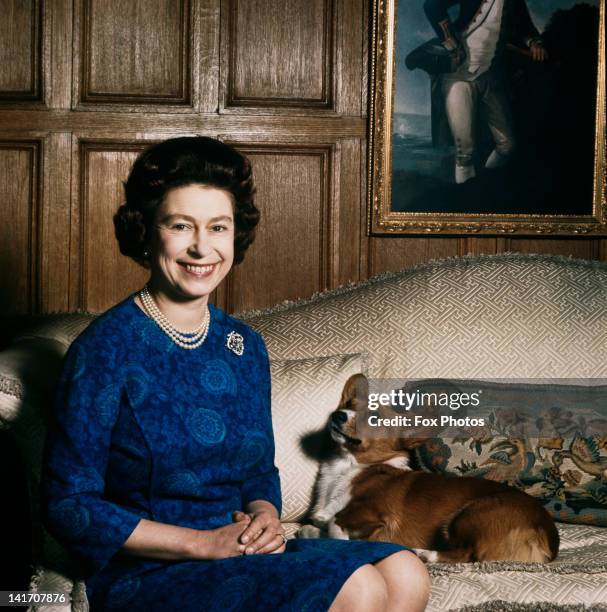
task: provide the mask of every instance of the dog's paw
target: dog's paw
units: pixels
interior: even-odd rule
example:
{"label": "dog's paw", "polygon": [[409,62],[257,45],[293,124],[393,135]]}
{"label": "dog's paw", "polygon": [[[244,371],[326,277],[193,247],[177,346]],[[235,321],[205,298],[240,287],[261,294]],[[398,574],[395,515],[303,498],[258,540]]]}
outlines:
{"label": "dog's paw", "polygon": [[297,538],[304,538],[317,539],[322,537],[321,529],[313,525],[306,524],[301,527],[297,532]]}
{"label": "dog's paw", "polygon": [[326,513],[322,512],[319,512],[314,515],[312,519],[314,524],[319,527],[322,528],[326,527],[327,525],[333,517],[333,514]]}
{"label": "dog's paw", "polygon": [[432,563],[437,562],[438,556],[437,551],[428,550],[424,549],[417,548],[413,548],[413,550],[418,557],[425,563]]}
{"label": "dog's paw", "polygon": [[335,539],[348,540],[349,538],[348,534],[339,527],[333,519],[329,524],[327,529],[329,537]]}
{"label": "dog's paw", "polygon": [[405,471],[412,471],[412,469],[409,465],[409,456],[397,456],[382,462],[385,464],[390,465],[398,469]]}

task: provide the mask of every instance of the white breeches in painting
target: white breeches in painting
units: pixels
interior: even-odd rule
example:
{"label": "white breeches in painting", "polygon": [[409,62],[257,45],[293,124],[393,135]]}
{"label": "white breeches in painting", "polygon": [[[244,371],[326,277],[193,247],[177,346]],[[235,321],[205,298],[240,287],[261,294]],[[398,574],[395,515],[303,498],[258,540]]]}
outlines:
{"label": "white breeches in painting", "polygon": [[496,168],[503,164],[514,150],[515,142],[509,108],[501,83],[488,71],[474,80],[464,80],[444,75],[443,80],[443,88],[447,117],[456,147],[456,176],[457,182],[463,182],[474,175],[475,135],[475,120],[478,112],[481,118],[487,122],[495,144],[495,149],[487,161],[486,167]]}

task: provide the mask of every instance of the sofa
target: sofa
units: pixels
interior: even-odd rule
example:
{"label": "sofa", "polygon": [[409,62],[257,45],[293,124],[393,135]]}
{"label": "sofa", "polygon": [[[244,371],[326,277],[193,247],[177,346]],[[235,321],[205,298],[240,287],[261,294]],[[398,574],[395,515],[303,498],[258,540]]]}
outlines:
{"label": "sofa", "polygon": [[[312,298],[236,315],[263,334],[271,358],[273,414],[277,462],[283,491],[283,519],[288,537],[295,537],[313,502],[317,459],[314,449],[330,412],[336,408],[344,382],[354,373],[363,372],[371,379],[436,379],[492,381],[498,384],[562,384],[570,395],[579,387],[600,388],[607,378],[607,264],[545,255],[506,254],[494,256],[469,256],[433,262],[318,294]],[[533,460],[534,470],[525,465],[527,480],[513,475],[514,483],[539,496],[554,515],[569,522],[558,522],[561,544],[559,557],[550,564],[503,562],[428,565],[433,582],[428,611],[463,610],[607,610],[607,432],[599,429],[584,437],[574,433],[574,441],[549,444],[522,455]],[[31,323],[0,355],[0,425],[14,434],[25,459],[31,500],[35,565],[29,592],[67,593],[72,601],[48,610],[88,611],[83,580],[79,578],[77,565],[40,524],[37,502],[44,425],[52,405],[50,401],[62,358],[70,343],[95,315],[78,313],[46,315]],[[498,433],[507,439],[495,443],[497,433],[470,434],[469,438],[435,440],[418,459],[420,468],[449,472],[453,463],[486,471],[498,464],[512,468],[519,456],[506,428]],[[581,440],[591,444],[590,467],[580,466],[574,447]],[[45,604],[34,604],[31,610],[47,610]],[[570,497],[576,490],[582,497]]]}

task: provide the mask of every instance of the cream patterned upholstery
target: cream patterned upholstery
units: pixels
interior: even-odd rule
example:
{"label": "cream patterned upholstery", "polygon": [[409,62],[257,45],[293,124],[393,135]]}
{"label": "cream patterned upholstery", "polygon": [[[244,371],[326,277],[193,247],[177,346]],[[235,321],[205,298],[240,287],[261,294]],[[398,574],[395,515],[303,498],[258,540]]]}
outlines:
{"label": "cream patterned upholstery", "polygon": [[[313,416],[300,406],[311,426],[321,422],[325,410],[330,412],[346,377],[361,366],[359,354],[365,355],[367,373],[372,377],[536,378],[607,378],[607,265],[558,257],[509,254],[497,256],[469,257],[434,262],[325,293],[301,302],[281,305],[266,311],[245,313],[240,317],[263,334],[272,360],[278,461],[284,464],[285,518],[298,521],[306,506],[313,467],[281,445],[292,443],[309,424],[293,420],[292,406],[317,379],[326,400]],[[594,610],[607,600],[607,529],[562,524],[563,552],[555,564],[538,567],[513,564],[432,565],[434,583],[429,611],[457,610],[480,603],[488,609],[562,609],[553,602],[590,606]],[[36,378],[22,376],[41,361],[36,339],[54,340],[62,351],[89,319],[84,315],[66,315],[28,334],[28,348],[16,346],[0,355],[0,422],[4,427],[19,426],[21,410],[40,415],[44,392],[36,391]],[[41,566],[32,583],[32,590],[71,590],[72,582],[63,570],[49,571],[44,555],[37,560]],[[81,581],[74,586],[75,611],[84,612],[87,606]],[[27,363],[14,368],[16,349],[28,352]],[[296,532],[296,522],[286,524],[288,535]],[[304,490],[298,488],[299,474],[303,474]]]}
{"label": "cream patterned upholstery", "polygon": [[431,599],[427,612],[437,612],[447,610],[457,610],[471,604],[489,604],[495,600],[503,602],[501,606],[491,609],[501,612],[506,612],[512,604],[526,604],[524,609],[533,611],[566,609],[572,611],[571,606],[577,606],[574,610],[606,610],[607,602],[607,529],[560,523],[558,525],[561,543],[559,556],[555,562],[548,565],[498,562],[448,565],[435,563],[431,570],[433,577]]}
{"label": "cream patterned upholstery", "polygon": [[332,354],[364,352],[369,355],[369,375],[374,378],[421,377],[478,378],[607,377],[607,265],[559,257],[509,254],[498,256],[464,257],[426,264],[401,272],[382,275],[360,284],[335,290],[295,304],[286,304],[267,311],[245,314],[241,318],[261,332],[273,359],[292,359]]}
{"label": "cream patterned upholstery", "polygon": [[288,522],[301,521],[310,505],[319,463],[308,457],[302,449],[302,438],[307,434],[324,429],[329,414],[337,407],[344,384],[351,375],[365,371],[363,357],[355,354],[296,360],[278,360],[271,362],[272,380],[272,408],[276,447],[276,464],[280,472],[283,505],[282,520]]}

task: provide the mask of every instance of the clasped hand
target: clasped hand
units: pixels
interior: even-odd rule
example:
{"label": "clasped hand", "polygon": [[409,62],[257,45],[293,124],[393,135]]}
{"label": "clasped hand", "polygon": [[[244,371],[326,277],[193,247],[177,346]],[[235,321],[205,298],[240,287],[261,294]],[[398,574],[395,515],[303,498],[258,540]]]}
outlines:
{"label": "clasped hand", "polygon": [[195,547],[194,558],[221,559],[245,554],[268,553],[283,553],[286,547],[283,535],[283,529],[278,517],[270,511],[263,509],[255,509],[251,512],[234,511],[232,516],[233,522],[218,528],[208,531],[198,533],[207,535],[203,540],[199,539]]}
{"label": "clasped hand", "polygon": [[239,536],[238,541],[242,548],[243,554],[268,553],[280,553],[284,552],[286,546],[283,536],[283,529],[279,518],[264,510],[260,510],[247,513],[240,511],[233,512],[233,521],[238,524],[242,523],[246,523],[246,527]]}

